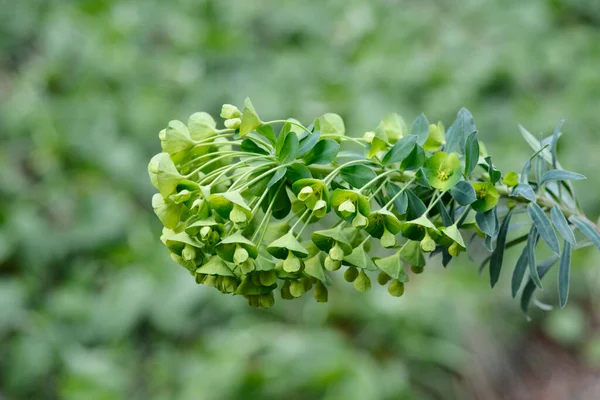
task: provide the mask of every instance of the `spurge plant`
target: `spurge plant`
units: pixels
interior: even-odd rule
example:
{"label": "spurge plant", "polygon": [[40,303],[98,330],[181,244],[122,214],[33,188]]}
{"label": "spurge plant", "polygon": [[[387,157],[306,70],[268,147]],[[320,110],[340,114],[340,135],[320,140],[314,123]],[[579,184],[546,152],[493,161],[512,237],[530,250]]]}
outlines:
{"label": "spurge plant", "polygon": [[[212,287],[224,293],[244,296],[253,307],[272,307],[277,288],[282,299],[298,298],[312,290],[317,302],[327,302],[332,272],[342,269],[344,279],[361,292],[370,290],[373,278],[393,296],[402,296],[410,275],[422,273],[429,258],[439,255],[445,267],[464,250],[474,257],[484,248],[487,252],[480,269],[488,268],[492,288],[500,278],[505,250],[521,245],[521,252],[512,274],[512,296],[516,296],[522,285],[521,306],[526,313],[535,289],[542,289],[542,277],[558,262],[558,291],[561,308],[567,302],[572,251],[594,244],[600,250],[599,228],[585,217],[577,202],[571,181],[585,179],[583,175],[562,169],[555,155],[562,121],[550,137],[538,139],[522,127],[518,128],[534,152],[519,172],[500,173],[481,142],[472,115],[463,107],[446,132],[443,123],[432,123],[421,113],[409,128],[398,114],[387,114],[377,127],[360,138],[348,136],[341,116],[329,112],[307,126],[294,119],[262,121],[248,98],[242,111],[230,104],[222,106],[223,130],[205,111],[192,114],[187,123],[172,121],[159,134],[162,151],[151,159],[148,169],[152,184],[160,191],[151,199],[154,211],[164,226],[161,238],[174,260],[190,272],[197,282]],[[539,262],[536,256],[541,250],[551,256]],[[538,249],[541,240],[549,249]],[[583,233],[578,242],[574,230]]]}

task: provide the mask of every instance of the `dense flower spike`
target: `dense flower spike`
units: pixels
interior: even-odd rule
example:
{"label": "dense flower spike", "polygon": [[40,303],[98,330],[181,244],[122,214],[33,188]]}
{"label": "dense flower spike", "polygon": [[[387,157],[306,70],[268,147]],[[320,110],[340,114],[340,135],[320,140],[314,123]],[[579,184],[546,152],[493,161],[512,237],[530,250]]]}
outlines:
{"label": "dense flower spike", "polygon": [[[497,283],[506,249],[527,241],[513,278],[513,295],[520,289],[525,269],[529,267],[530,279],[523,292],[521,305],[526,312],[534,287],[541,287],[541,278],[546,271],[531,265],[538,237],[547,242],[560,261],[559,294],[561,307],[567,301],[570,251],[589,245],[600,247],[598,228],[579,211],[571,182],[585,177],[562,169],[556,159],[557,132],[541,141],[521,127],[521,132],[534,152],[520,173],[500,174],[479,138],[472,115],[463,108],[446,131],[441,121],[434,125],[421,113],[409,127],[398,114],[387,114],[379,124],[360,138],[348,135],[342,117],[327,112],[306,126],[293,118],[270,121],[261,120],[249,98],[242,109],[226,103],[221,110],[224,128],[218,128],[214,118],[205,112],[194,113],[186,123],[171,120],[159,134],[162,152],[152,158],[148,166],[150,181],[160,191],[152,197],[152,206],[164,227],[161,238],[173,260],[188,270],[198,282],[227,294],[243,296],[251,306],[267,308],[275,303],[275,289],[282,299],[297,299],[312,290],[317,302],[328,302],[331,271],[343,269],[343,276],[359,293],[368,291],[374,278],[394,297],[402,296],[410,275],[424,272],[428,258],[439,256],[444,267],[465,251],[490,250],[480,268],[489,264],[491,285]],[[590,241],[576,241],[572,228],[577,227]],[[559,247],[556,232],[570,245]],[[519,218],[524,229],[508,227]],[[478,240],[485,245],[470,248]]]}

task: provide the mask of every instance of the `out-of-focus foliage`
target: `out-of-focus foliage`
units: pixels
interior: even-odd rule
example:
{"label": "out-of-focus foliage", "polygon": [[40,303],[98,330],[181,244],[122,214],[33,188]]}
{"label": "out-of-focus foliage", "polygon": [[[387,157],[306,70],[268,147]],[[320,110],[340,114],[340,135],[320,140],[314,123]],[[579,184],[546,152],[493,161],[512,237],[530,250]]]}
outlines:
{"label": "out-of-focus foliage", "polygon": [[252,311],[241,301],[197,286],[167,256],[158,243],[160,228],[148,200],[153,192],[146,175],[147,159],[158,150],[156,136],[170,118],[184,119],[194,111],[205,110],[216,116],[222,103],[238,103],[248,95],[267,118],[288,114],[306,118],[330,110],[343,115],[350,134],[360,135],[390,110],[412,118],[422,111],[450,123],[456,109],[466,105],[478,119],[480,134],[500,157],[493,159],[504,171],[530,153],[519,139],[516,122],[548,135],[559,118],[567,119],[559,153],[564,166],[589,176],[579,193],[587,215],[600,215],[596,156],[600,151],[598,96],[600,92],[600,11],[593,1],[575,0],[492,1],[470,0],[451,5],[445,2],[340,0],[326,2],[217,0],[213,1],[0,0],[0,396],[11,398],[111,399],[115,398],[292,399],[376,399],[469,397],[460,390],[479,390],[476,385],[458,385],[475,377],[464,372],[475,364],[468,350],[483,342],[470,339],[486,336],[484,349],[490,352],[541,335],[567,347],[575,358],[597,366],[600,362],[598,323],[598,259],[580,253],[573,259],[573,296],[568,308],[525,330],[525,322],[506,293],[507,277],[501,277],[502,289],[492,292],[467,259],[450,273],[439,268],[424,275],[412,294],[397,301],[381,290],[358,296],[350,286],[330,293],[330,305],[279,303],[272,311]]}

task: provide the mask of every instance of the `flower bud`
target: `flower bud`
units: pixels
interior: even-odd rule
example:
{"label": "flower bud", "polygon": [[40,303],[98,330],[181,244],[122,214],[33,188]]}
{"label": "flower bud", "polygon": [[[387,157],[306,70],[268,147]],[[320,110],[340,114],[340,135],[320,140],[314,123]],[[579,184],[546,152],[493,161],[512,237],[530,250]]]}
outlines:
{"label": "flower bud", "polygon": [[327,270],[334,271],[338,270],[341,266],[341,263],[342,262],[331,259],[329,255],[325,258],[324,265]]}
{"label": "flower bud", "polygon": [[240,110],[234,105],[228,104],[223,104],[220,115],[222,118],[227,119],[240,118],[241,114]]}
{"label": "flower bud", "polygon": [[258,308],[260,304],[259,303],[259,295],[247,295],[246,297],[248,300],[249,305],[253,307]]}
{"label": "flower bud", "polygon": [[276,283],[277,279],[277,276],[275,271],[271,270],[272,271],[259,271],[258,273],[260,278],[260,282],[262,286],[270,286]]}
{"label": "flower bud", "polygon": [[378,275],[377,279],[378,283],[382,286],[388,283],[391,278],[389,275],[382,271],[378,274]]}
{"label": "flower bud", "polygon": [[454,242],[448,249],[448,251],[451,256],[456,257],[460,254],[463,249],[462,248],[458,243]]}
{"label": "flower bud", "polygon": [[317,302],[324,303],[328,301],[328,291],[327,289],[321,281],[317,281],[316,285],[314,289],[313,294]]}
{"label": "flower bud", "polygon": [[191,261],[195,260],[196,256],[196,249],[192,246],[188,244],[186,244],[182,252],[182,258],[187,261]]}
{"label": "flower bud", "polygon": [[290,300],[294,299],[294,296],[291,295],[290,290],[290,280],[286,280],[282,286],[280,290],[281,296],[281,298],[286,300]]}
{"label": "flower bud", "polygon": [[303,278],[302,280],[303,286],[304,284],[305,292],[306,292],[310,291],[312,288],[312,282],[310,278]]}
{"label": "flower bud", "polygon": [[292,296],[296,298],[300,297],[305,294],[306,290],[303,282],[299,280],[294,280],[290,282],[290,286],[289,289]]}
{"label": "flower bud", "polygon": [[179,204],[183,203],[189,200],[191,196],[191,192],[185,189],[171,196],[174,202],[174,203]]}
{"label": "flower bud", "polygon": [[244,276],[245,275],[249,274],[252,272],[256,270],[255,264],[253,259],[248,258],[248,259],[243,262],[239,264],[240,270]]}
{"label": "flower bud", "polygon": [[360,292],[367,292],[371,287],[371,281],[370,279],[363,270],[361,270],[358,276],[354,281],[353,285],[356,290]]}
{"label": "flower bud", "polygon": [[238,281],[233,277],[225,276],[226,277],[222,277],[222,279],[220,283],[220,290],[224,293],[234,293],[236,290],[238,285]]}
{"label": "flower bud", "polygon": [[274,297],[273,292],[269,292],[269,293],[258,295],[258,303],[261,308],[269,308],[273,306],[275,301]]}
{"label": "flower bud", "polygon": [[341,214],[343,218],[347,218],[355,214],[356,210],[356,208],[352,201],[348,199],[340,204],[338,208],[339,213]]}
{"label": "flower bud", "polygon": [[309,186],[304,186],[300,191],[297,196],[299,200],[304,202],[305,201],[310,197],[312,196],[314,192],[313,188]]}
{"label": "flower bud", "polygon": [[239,245],[235,245],[235,251],[233,257],[234,262],[237,266],[238,265],[248,260],[249,256],[248,251],[243,247]]}
{"label": "flower bud", "polygon": [[231,119],[225,120],[224,125],[229,129],[234,129],[234,130],[239,128],[241,124],[241,119],[239,118],[235,118]]}
{"label": "flower bud", "polygon": [[363,136],[363,140],[368,143],[371,143],[373,139],[375,136],[375,132],[371,131],[367,131],[369,132],[365,132]]}
{"label": "flower bud", "polygon": [[423,239],[422,239],[420,243],[420,247],[423,252],[432,252],[436,249],[436,244],[434,240],[430,237],[428,233],[426,233]]}
{"label": "flower bud", "polygon": [[357,268],[353,266],[351,266],[345,271],[344,275],[344,279],[348,282],[354,282],[358,276],[359,274],[359,272]]}
{"label": "flower bud", "polygon": [[289,251],[288,254],[287,258],[283,261],[283,270],[289,273],[292,273],[297,272],[301,270],[302,266],[301,260],[294,255],[292,251]]}
{"label": "flower bud", "polygon": [[352,222],[352,226],[355,228],[360,229],[367,227],[368,223],[368,218],[367,218],[363,215],[361,213],[357,213],[355,217]]}
{"label": "flower bud", "polygon": [[404,283],[401,282],[397,280],[394,280],[389,284],[388,289],[388,293],[393,296],[396,297],[400,297],[403,295],[404,291]]}
{"label": "flower bud", "polygon": [[232,210],[229,215],[229,219],[237,226],[245,226],[245,225],[247,221],[247,215],[245,211],[238,205],[237,204],[233,204],[233,206]]}
{"label": "flower bud", "polygon": [[396,244],[396,236],[390,232],[385,228],[384,227],[384,231],[380,240],[382,246],[386,248],[394,247]]}
{"label": "flower bud", "polygon": [[420,266],[411,265],[411,271],[415,274],[419,274],[423,273],[424,269],[424,267]]}
{"label": "flower bud", "polygon": [[313,215],[317,218],[322,218],[327,212],[327,203],[323,200],[318,200],[313,207]]}
{"label": "flower bud", "polygon": [[337,261],[342,261],[344,257],[344,252],[343,250],[338,243],[334,243],[336,244],[329,250],[329,256],[332,260]]}

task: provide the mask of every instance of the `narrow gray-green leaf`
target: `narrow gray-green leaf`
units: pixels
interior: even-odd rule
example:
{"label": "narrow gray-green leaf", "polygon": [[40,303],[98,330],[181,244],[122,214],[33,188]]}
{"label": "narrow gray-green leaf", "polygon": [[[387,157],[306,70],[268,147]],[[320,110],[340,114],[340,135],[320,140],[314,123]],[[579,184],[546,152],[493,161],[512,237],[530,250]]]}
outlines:
{"label": "narrow gray-green leaf", "polygon": [[465,144],[467,136],[476,130],[474,119],[470,112],[465,108],[461,108],[458,113],[456,119],[449,128],[446,134],[446,140],[445,151],[449,153],[454,151],[457,149],[463,152],[465,151]]}
{"label": "narrow gray-green leaf", "polygon": [[553,252],[558,255],[560,254],[560,246],[551,222],[543,210],[536,203],[532,202],[528,206],[528,212],[531,218],[539,233],[544,240],[548,245]]}
{"label": "narrow gray-green leaf", "polygon": [[408,207],[408,199],[406,191],[405,191],[398,195],[401,189],[398,185],[389,182],[385,184],[385,189],[387,196],[391,199],[397,195],[393,203],[396,210],[399,215],[401,215],[405,213]]}
{"label": "narrow gray-green leaf", "polygon": [[500,171],[494,167],[491,156],[487,156],[486,158],[485,156],[485,160],[488,165],[488,171],[491,183],[495,185],[501,178],[501,174],[502,175]]}
{"label": "narrow gray-green leaf", "polygon": [[304,155],[303,159],[305,160],[306,165],[317,164],[328,164],[335,160],[337,156],[340,147],[339,142],[329,139],[318,141],[314,147]]}
{"label": "narrow gray-green leaf", "polygon": [[554,180],[558,181],[575,180],[582,180],[587,179],[585,176],[574,172],[563,170],[550,170],[544,174],[539,184],[540,186],[549,181]]}
{"label": "narrow gray-green leaf", "polygon": [[564,119],[560,120],[553,133],[552,138],[551,144],[552,164],[554,169],[558,168],[557,167],[557,144],[560,134],[560,132],[564,123]]}
{"label": "narrow gray-green leaf", "polygon": [[571,251],[571,243],[565,240],[559,266],[558,283],[558,287],[560,306],[562,309],[566,305],[569,293],[570,277]]}
{"label": "narrow gray-green leaf", "polygon": [[530,278],[538,288],[542,289],[542,285],[540,277],[537,270],[536,265],[535,248],[537,244],[539,236],[537,229],[534,225],[528,238],[527,244],[528,254],[528,262]]}
{"label": "narrow gray-green leaf", "polygon": [[[533,279],[530,279],[524,289],[521,298],[521,308],[523,312],[527,315],[528,308],[532,298],[533,294],[538,286],[534,283]],[[543,278],[545,274],[549,271],[552,266],[558,261],[559,257],[553,254],[552,256],[544,260],[536,267],[534,267],[535,271],[535,275],[539,279]]]}
{"label": "narrow gray-green leaf", "polygon": [[410,134],[417,136],[417,143],[422,146],[426,141],[428,137],[429,133],[429,122],[425,115],[422,112],[414,121],[411,126],[410,130]]}
{"label": "narrow gray-green leaf", "polygon": [[466,140],[465,151],[465,168],[464,170],[465,176],[469,177],[470,175],[477,165],[479,157],[479,145],[477,137],[477,130],[468,135]]}
{"label": "narrow gray-green leaf", "polygon": [[558,205],[555,204],[551,210],[551,217],[554,224],[561,236],[572,245],[576,245],[576,240],[574,234],[567,221],[563,213],[560,209]]}
{"label": "narrow gray-green leaf", "polygon": [[497,282],[499,277],[502,266],[504,253],[506,244],[506,240],[511,219],[513,210],[512,208],[507,214],[504,219],[501,226],[499,231],[495,249],[491,256],[490,265],[490,279],[491,287],[493,288]]}
{"label": "narrow gray-green leaf", "polygon": [[420,168],[423,166],[426,158],[424,150],[422,146],[416,144],[410,153],[401,163],[400,168],[403,170],[412,170]]}
{"label": "narrow gray-green leaf", "polygon": [[572,216],[568,219],[581,230],[592,242],[600,251],[600,233],[596,230],[595,226],[588,221],[584,220],[576,216]]}
{"label": "narrow gray-green leaf", "polygon": [[512,297],[515,298],[518,291],[521,285],[528,263],[528,249],[527,244],[523,249],[518,259],[513,272],[511,284],[512,293]]}
{"label": "narrow gray-green leaf", "polygon": [[525,183],[519,183],[513,190],[510,196],[512,197],[516,197],[521,196],[526,199],[532,202],[536,202],[536,197],[535,193],[533,189],[529,184]]}
{"label": "narrow gray-green leaf", "polygon": [[471,183],[467,181],[461,181],[452,188],[450,190],[451,195],[456,202],[460,205],[465,206],[470,204],[477,200],[475,191]]}

